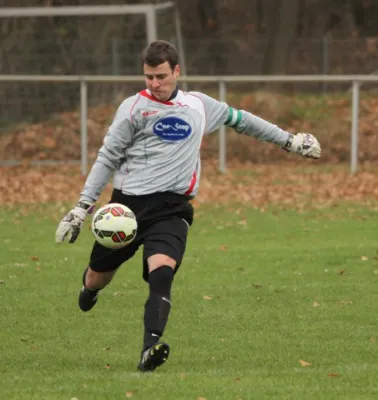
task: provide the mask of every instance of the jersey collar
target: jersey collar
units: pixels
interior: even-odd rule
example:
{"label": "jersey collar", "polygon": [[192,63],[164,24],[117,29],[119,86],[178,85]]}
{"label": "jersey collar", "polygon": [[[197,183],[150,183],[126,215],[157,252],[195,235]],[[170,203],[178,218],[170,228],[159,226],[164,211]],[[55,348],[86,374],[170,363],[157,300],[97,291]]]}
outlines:
{"label": "jersey collar", "polygon": [[174,99],[177,95],[179,90],[179,86],[177,84],[176,87],[172,93],[169,99],[167,100],[169,101]]}
{"label": "jersey collar", "polygon": [[148,89],[146,89],[140,92],[140,95],[148,98],[153,101],[167,105],[174,105],[174,103],[170,100],[173,100],[177,95],[179,91],[179,86],[177,85],[175,89],[172,93],[170,97],[167,101],[161,101],[154,97]]}

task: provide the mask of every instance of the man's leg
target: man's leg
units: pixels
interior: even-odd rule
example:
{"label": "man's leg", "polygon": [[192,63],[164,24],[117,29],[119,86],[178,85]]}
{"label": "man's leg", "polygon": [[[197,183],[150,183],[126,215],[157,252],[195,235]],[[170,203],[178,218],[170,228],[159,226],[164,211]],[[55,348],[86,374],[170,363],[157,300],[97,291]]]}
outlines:
{"label": "man's leg", "polygon": [[187,222],[179,217],[173,216],[166,219],[160,220],[151,225],[146,233],[144,244],[144,252],[143,257],[144,261],[143,278],[149,285],[149,296],[145,305],[144,320],[144,338],[143,349],[138,369],[142,371],[152,371],[157,367],[166,361],[169,354],[169,345],[160,341],[166,326],[171,307],[171,288],[174,275],[180,267],[185,251],[189,226]]}
{"label": "man's leg", "polygon": [[147,349],[159,341],[160,338],[163,334],[167,323],[169,314],[171,307],[171,289],[174,273],[174,269],[176,265],[176,261],[166,255],[160,254],[156,254],[148,258],[148,263],[149,275],[148,279],[149,287],[149,296],[145,305],[144,324],[145,328],[143,350]]}
{"label": "man's leg", "polygon": [[97,302],[99,291],[109,284],[119,266],[133,256],[139,247],[138,240],[136,239],[129,245],[116,251],[102,246],[97,242],[95,242],[90,256],[89,265],[84,272],[83,277],[83,286],[79,295],[79,306],[82,311],[90,311]]}
{"label": "man's leg", "polygon": [[93,270],[89,267],[87,267],[83,275],[83,286],[80,292],[79,297],[79,306],[82,311],[87,311],[91,310],[96,303],[98,298],[98,294],[100,290],[110,283],[112,279],[115,274],[116,270],[111,271],[99,272]]}
{"label": "man's leg", "polygon": [[99,290],[103,289],[106,285],[110,283],[117,270],[103,272],[99,272],[92,270],[89,266],[86,270],[85,276],[83,278],[83,282],[84,286],[90,290]]}
{"label": "man's leg", "polygon": [[148,275],[149,291],[149,296],[145,304],[144,321],[144,340],[141,360],[138,369],[142,371],[152,371],[167,360],[169,353],[169,346],[165,343],[159,341],[164,332],[167,323],[171,305],[171,289],[176,261],[170,257],[163,254],[154,254],[147,259],[149,276]]}

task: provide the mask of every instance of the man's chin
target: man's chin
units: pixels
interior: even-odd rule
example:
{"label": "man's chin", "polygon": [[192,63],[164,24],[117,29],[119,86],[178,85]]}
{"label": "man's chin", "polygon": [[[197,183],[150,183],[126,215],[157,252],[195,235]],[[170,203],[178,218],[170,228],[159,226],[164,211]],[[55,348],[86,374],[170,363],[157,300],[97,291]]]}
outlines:
{"label": "man's chin", "polygon": [[153,96],[160,101],[167,101],[168,99],[169,98],[165,95],[157,93],[153,93]]}

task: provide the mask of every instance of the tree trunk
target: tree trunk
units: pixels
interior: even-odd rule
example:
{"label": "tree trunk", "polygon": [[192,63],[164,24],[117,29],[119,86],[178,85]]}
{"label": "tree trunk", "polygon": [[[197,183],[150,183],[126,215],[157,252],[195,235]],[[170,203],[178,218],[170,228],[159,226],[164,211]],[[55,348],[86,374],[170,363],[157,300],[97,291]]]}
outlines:
{"label": "tree trunk", "polygon": [[212,74],[227,74],[227,69],[225,55],[227,52],[226,48],[221,36],[221,29],[219,19],[217,4],[216,0],[199,0],[197,3],[197,10],[198,16],[202,30],[202,35],[205,40],[205,45],[204,54],[206,54],[206,58],[205,62],[210,65],[210,70]]}
{"label": "tree trunk", "polygon": [[267,16],[268,26],[268,44],[265,57],[264,66],[264,74],[286,74],[287,63],[290,52],[293,39],[294,39],[299,21],[300,0],[276,0],[270,3],[270,4]]}

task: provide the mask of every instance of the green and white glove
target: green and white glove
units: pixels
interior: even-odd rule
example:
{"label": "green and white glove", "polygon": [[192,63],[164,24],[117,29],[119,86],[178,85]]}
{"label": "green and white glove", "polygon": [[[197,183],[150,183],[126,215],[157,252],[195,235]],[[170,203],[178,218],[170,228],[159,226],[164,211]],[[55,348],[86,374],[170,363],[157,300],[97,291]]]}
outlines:
{"label": "green and white glove", "polygon": [[306,133],[299,133],[295,135],[290,134],[289,138],[283,149],[290,152],[294,152],[306,157],[318,159],[321,155],[321,148],[319,143],[317,139],[313,135]]}
{"label": "green and white glove", "polygon": [[81,230],[84,221],[87,214],[92,214],[94,207],[94,203],[91,203],[83,201],[79,201],[75,207],[62,219],[57,228],[56,233],[55,239],[56,243],[62,243],[68,235],[69,243],[74,243],[76,240]]}

